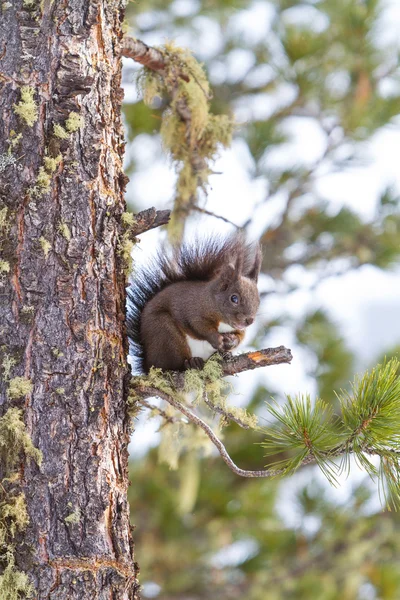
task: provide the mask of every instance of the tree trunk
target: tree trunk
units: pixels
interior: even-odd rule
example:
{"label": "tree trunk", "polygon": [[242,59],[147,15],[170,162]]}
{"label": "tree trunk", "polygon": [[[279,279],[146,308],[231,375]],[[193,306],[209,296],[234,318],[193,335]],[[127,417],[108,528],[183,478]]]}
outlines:
{"label": "tree trunk", "polygon": [[[122,172],[123,136],[120,117],[120,47],[124,0],[14,0],[2,3],[0,13],[0,255],[0,350],[2,362],[1,415],[11,407],[23,408],[27,432],[43,457],[40,465],[22,456],[19,460],[20,489],[24,494],[30,521],[24,532],[15,538],[13,550],[16,568],[27,573],[35,591],[32,598],[51,600],[130,600],[138,597],[127,503],[129,422],[126,409],[127,370],[124,317],[125,277],[119,246],[125,177]],[[9,475],[3,459],[3,477]],[[13,598],[25,597],[15,589]]]}

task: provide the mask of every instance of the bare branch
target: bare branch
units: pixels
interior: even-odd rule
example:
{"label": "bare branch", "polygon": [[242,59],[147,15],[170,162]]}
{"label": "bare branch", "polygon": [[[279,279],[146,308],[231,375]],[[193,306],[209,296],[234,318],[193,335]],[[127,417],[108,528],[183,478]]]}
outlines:
{"label": "bare branch", "polygon": [[130,58],[148,68],[155,71],[163,71],[166,65],[165,59],[162,53],[158,50],[149,46],[143,42],[139,40],[125,36],[123,40],[122,55],[126,57]]}
{"label": "bare branch", "polygon": [[132,225],[128,225],[126,231],[129,235],[129,238],[133,238],[140,234],[152,229],[168,223],[170,218],[170,210],[164,210],[158,211],[153,207],[135,214],[134,216],[135,220]]}
{"label": "bare branch", "polygon": [[291,350],[286,348],[283,345],[275,348],[268,348],[235,356],[231,355],[225,355],[223,362],[221,363],[223,376],[234,375],[244,371],[256,369],[256,368],[291,362],[292,358]]}

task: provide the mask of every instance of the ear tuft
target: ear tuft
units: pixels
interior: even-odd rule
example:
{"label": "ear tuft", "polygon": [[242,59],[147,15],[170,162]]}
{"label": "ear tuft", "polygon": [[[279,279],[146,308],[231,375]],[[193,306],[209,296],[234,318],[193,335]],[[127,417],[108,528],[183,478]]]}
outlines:
{"label": "ear tuft", "polygon": [[221,268],[218,278],[219,288],[220,286],[221,291],[226,291],[231,283],[233,283],[237,278],[235,266],[231,263],[228,263]]}
{"label": "ear tuft", "polygon": [[249,273],[248,274],[248,278],[252,280],[253,280],[256,284],[258,280],[258,276],[261,268],[262,256],[261,249],[259,245],[257,245],[253,265]]}

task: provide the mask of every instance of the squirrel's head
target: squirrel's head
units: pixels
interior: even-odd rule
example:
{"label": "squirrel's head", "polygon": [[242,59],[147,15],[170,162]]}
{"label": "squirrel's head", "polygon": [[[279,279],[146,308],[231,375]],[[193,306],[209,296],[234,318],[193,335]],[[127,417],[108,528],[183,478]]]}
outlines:
{"label": "squirrel's head", "polygon": [[259,293],[257,287],[257,282],[261,264],[261,249],[257,246],[253,262],[248,269],[244,270],[243,257],[239,256],[234,263],[232,262],[225,264],[218,272],[216,276],[211,283],[216,304],[216,308],[223,317],[223,321],[230,325],[235,329],[243,329],[252,324],[255,318],[260,302]]}

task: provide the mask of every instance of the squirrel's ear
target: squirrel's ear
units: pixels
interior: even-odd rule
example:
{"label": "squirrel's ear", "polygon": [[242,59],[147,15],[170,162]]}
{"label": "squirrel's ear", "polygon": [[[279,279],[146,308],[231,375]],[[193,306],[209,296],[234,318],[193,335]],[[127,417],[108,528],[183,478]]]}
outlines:
{"label": "squirrel's ear", "polygon": [[262,261],[262,255],[260,246],[257,246],[253,265],[249,273],[248,274],[248,278],[256,282],[257,283]]}
{"label": "squirrel's ear", "polygon": [[235,266],[230,262],[219,271],[217,279],[218,286],[221,291],[226,291],[231,284],[237,279],[237,274]]}

